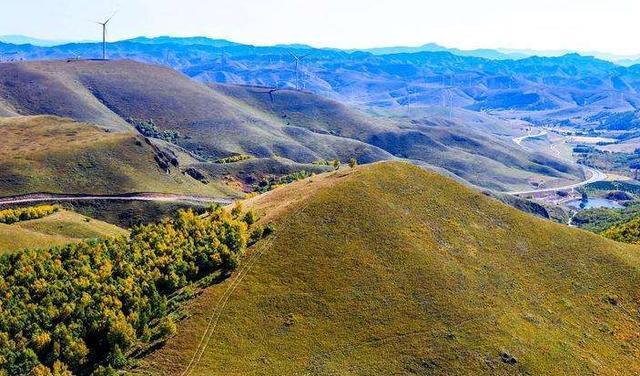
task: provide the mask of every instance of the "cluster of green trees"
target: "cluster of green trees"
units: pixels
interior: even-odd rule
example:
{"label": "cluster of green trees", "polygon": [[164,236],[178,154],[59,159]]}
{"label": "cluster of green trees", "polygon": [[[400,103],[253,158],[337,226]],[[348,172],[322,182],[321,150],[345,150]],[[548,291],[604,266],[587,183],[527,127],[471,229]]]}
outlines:
{"label": "cluster of green trees", "polygon": [[613,226],[601,233],[602,235],[608,238],[621,242],[636,244],[640,244],[640,217],[636,217],[627,222]]}
{"label": "cluster of green trees", "polygon": [[37,206],[20,208],[0,210],[0,223],[10,224],[22,221],[31,220],[45,217],[54,213],[60,210],[60,207],[56,205],[41,205]]}
{"label": "cluster of green trees", "polygon": [[107,370],[111,370],[126,365],[128,351],[141,344],[159,341],[176,330],[170,311],[171,298],[204,276],[211,278],[219,273],[224,274],[235,268],[249,240],[248,222],[255,222],[255,215],[242,215],[240,209],[229,213],[219,208],[211,208],[205,218],[190,211],[180,211],[174,217],[158,223],[133,228],[129,236],[105,240],[96,240],[44,250],[26,250],[0,256],[0,374],[15,375],[36,374],[40,375],[87,374],[108,374]]}
{"label": "cluster of green trees", "polygon": [[240,162],[241,161],[247,160],[252,158],[251,156],[242,154],[238,154],[240,155],[229,156],[231,157],[222,158],[215,160],[214,163],[223,164]]}
{"label": "cluster of green trees", "polygon": [[304,179],[313,176],[314,174],[305,170],[279,177],[271,177],[265,178],[259,182],[255,188],[255,192],[264,193],[284,185],[289,184],[295,181]]}
{"label": "cluster of green trees", "polygon": [[[341,161],[337,159],[333,160],[321,160],[313,162],[313,164],[326,166],[330,166],[334,167],[335,170],[339,169],[341,165]],[[352,168],[356,167],[358,163],[356,158],[351,158],[348,163],[351,168]]]}
{"label": "cluster of green trees", "polygon": [[173,143],[180,137],[180,133],[176,131],[168,130],[170,131],[161,131],[157,126],[153,120],[143,120],[139,119],[129,118],[128,122],[134,126],[140,133],[146,137],[157,138],[168,142]]}
{"label": "cluster of green trees", "polygon": [[337,159],[333,160],[322,160],[314,161],[313,164],[323,166],[332,166],[333,168],[337,170],[340,166],[341,165],[341,161]]}

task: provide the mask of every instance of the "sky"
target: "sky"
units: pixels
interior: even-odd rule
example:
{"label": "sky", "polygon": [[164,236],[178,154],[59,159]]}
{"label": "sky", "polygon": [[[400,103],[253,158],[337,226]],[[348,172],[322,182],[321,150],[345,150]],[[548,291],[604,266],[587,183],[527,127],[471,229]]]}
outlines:
{"label": "sky", "polygon": [[416,46],[432,42],[447,46],[465,49],[484,48],[504,48],[550,50],[595,51],[627,55],[640,54],[639,30],[640,0],[353,0],[80,0],[0,0],[0,35],[21,34],[45,39],[66,40],[96,40],[101,38],[101,30],[94,22],[108,17],[117,11],[109,29],[109,40],[118,40],[142,35],[205,36],[258,45],[285,43],[304,43],[316,47],[361,48],[395,46]]}

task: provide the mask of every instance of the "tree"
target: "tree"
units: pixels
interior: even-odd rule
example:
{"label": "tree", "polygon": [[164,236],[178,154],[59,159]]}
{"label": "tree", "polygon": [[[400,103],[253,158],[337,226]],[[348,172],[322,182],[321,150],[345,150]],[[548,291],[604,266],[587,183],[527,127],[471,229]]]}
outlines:
{"label": "tree", "polygon": [[335,170],[338,170],[339,169],[341,164],[340,160],[337,159],[333,161],[333,166]]}
{"label": "tree", "polygon": [[232,208],[231,212],[231,216],[232,214],[233,218],[239,218],[243,211],[243,204],[240,202],[239,202]]}
{"label": "tree", "polygon": [[118,312],[116,316],[112,319],[107,337],[108,341],[114,349],[118,347],[125,350],[129,348],[136,340],[136,335],[135,331],[122,312]]}
{"label": "tree", "polygon": [[354,168],[356,167],[358,163],[356,159],[355,158],[351,158],[349,162],[349,166],[350,168]]}
{"label": "tree", "polygon": [[177,332],[177,327],[174,321],[171,316],[165,316],[161,321],[158,328],[158,333],[160,338],[167,338],[172,336],[176,334]]}
{"label": "tree", "polygon": [[257,220],[257,214],[252,210],[251,210],[247,212],[244,217],[243,220],[246,224],[250,226],[254,224]]}
{"label": "tree", "polygon": [[115,345],[113,349],[109,355],[109,362],[113,367],[120,368],[124,367],[127,363],[127,359],[118,345]]}

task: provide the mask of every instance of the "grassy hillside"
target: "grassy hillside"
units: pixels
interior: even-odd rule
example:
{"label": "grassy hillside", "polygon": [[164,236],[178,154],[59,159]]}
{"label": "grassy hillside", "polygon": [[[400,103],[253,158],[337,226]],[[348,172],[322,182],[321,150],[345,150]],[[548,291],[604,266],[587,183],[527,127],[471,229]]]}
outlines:
{"label": "grassy hillside", "polygon": [[[132,128],[125,123],[127,119],[153,120],[161,130],[177,131],[180,135],[176,143],[205,158],[214,159],[236,153],[252,154],[258,157],[282,156],[300,162],[312,162],[317,159],[337,157],[347,160],[354,155],[368,161],[385,159],[389,157],[387,153],[372,146],[350,139],[312,133],[291,134],[294,130],[286,128],[283,122],[259,110],[238,102],[197,82],[171,69],[129,61],[43,61],[0,65],[0,98],[20,110],[20,114],[48,114],[71,117],[77,120],[91,122],[112,130],[117,123],[121,129]],[[51,88],[46,94],[38,89],[44,86]]]}
{"label": "grassy hillside", "polygon": [[[272,92],[271,88],[216,85],[206,86],[168,68],[129,61],[39,61],[0,64],[0,107],[24,115],[46,114],[70,117],[76,120],[94,123],[109,130],[132,130],[134,125],[153,124],[153,135],[171,134],[171,141],[201,162],[208,163],[220,158],[244,153],[257,158],[283,158],[305,165],[321,159],[340,159],[343,163],[354,157],[363,163],[399,158],[415,160],[448,170],[476,185],[497,190],[527,189],[531,180],[544,180],[551,184],[577,180],[582,173],[575,166],[543,155],[532,154],[515,145],[508,136],[512,130],[496,121],[490,124],[455,115],[460,121],[448,122],[441,119],[446,115],[418,112],[415,120],[407,116],[385,116],[362,112],[314,94],[285,89]],[[403,93],[396,93],[391,100],[395,101]],[[236,179],[242,172],[233,172]]]}
{"label": "grassy hillside", "polygon": [[132,133],[107,132],[92,125],[50,116],[0,118],[0,131],[4,137],[0,149],[0,197],[34,192],[112,194],[119,193],[146,192],[189,193],[223,197],[237,194],[230,188],[215,182],[204,184],[182,173],[180,169],[168,163],[162,164],[159,160],[167,159],[158,149],[146,143],[143,138]]}
{"label": "grassy hillside", "polygon": [[12,251],[27,248],[50,248],[51,246],[77,242],[83,239],[124,235],[126,231],[116,226],[69,211],[63,210],[43,218],[10,224],[0,224],[0,252]]}
{"label": "grassy hillside", "polygon": [[437,374],[441,375],[562,374],[635,374],[640,372],[637,311],[640,276],[640,248],[613,242],[599,236],[529,216],[443,177],[402,163],[382,163],[307,179],[250,200],[247,205],[263,214],[261,223],[274,223],[275,234],[252,247],[238,272],[228,280],[205,291],[191,306],[193,316],[180,324],[179,334],[142,361],[139,373],[163,375],[189,374],[202,375],[231,373],[290,374]]}
{"label": "grassy hillside", "polygon": [[462,121],[445,121],[445,114],[438,114],[435,109],[412,113],[418,120],[408,120],[406,112],[378,111],[375,117],[362,113],[337,102],[310,93],[291,90],[276,90],[257,87],[210,84],[213,89],[253,108],[257,108],[273,117],[279,118],[290,127],[301,128],[308,132],[353,138],[384,150],[396,157],[423,162],[435,167],[444,169],[476,185],[500,191],[527,186],[529,180],[545,180],[549,185],[565,183],[582,175],[579,168],[542,154],[526,152],[511,140],[513,130],[504,123],[496,120],[490,121],[480,115],[472,115],[461,110],[456,112],[456,119]]}

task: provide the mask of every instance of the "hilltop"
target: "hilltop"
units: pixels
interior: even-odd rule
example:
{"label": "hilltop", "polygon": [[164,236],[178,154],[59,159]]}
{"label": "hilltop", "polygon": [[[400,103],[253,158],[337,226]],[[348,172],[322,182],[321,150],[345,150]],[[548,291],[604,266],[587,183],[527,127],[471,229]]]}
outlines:
{"label": "hilltop", "polygon": [[45,249],[70,243],[79,242],[83,239],[113,237],[127,234],[125,230],[114,225],[87,217],[69,210],[62,210],[42,218],[10,224],[0,223],[0,253],[15,251],[27,248],[36,248]]}
{"label": "hilltop", "polygon": [[640,258],[639,248],[614,242],[586,232],[531,217],[442,176],[404,163],[386,162],[319,175],[248,200],[244,206],[260,213],[259,225],[273,224],[275,233],[251,247],[237,272],[229,279],[204,291],[190,306],[191,317],[180,323],[178,334],[163,347],[143,359],[138,373],[160,375],[205,375],[231,373],[292,374],[396,374],[401,373],[450,375],[563,374],[631,374],[640,372],[637,359],[639,349],[637,312]]}

